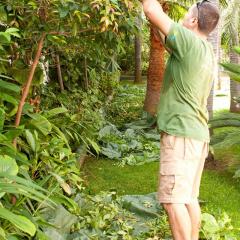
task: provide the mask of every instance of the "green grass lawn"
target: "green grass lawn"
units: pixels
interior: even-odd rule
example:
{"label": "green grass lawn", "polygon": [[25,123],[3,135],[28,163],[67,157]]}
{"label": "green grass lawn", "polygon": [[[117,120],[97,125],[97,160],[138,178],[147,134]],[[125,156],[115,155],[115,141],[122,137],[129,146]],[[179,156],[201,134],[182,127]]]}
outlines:
{"label": "green grass lawn", "polygon": [[89,191],[94,194],[102,191],[107,191],[112,189],[116,190],[119,195],[136,194],[145,194],[156,191],[157,185],[157,180],[158,164],[155,162],[138,166],[131,166],[125,165],[124,167],[120,167],[116,165],[113,165],[114,161],[101,159],[97,160],[91,159],[86,162],[84,166],[84,174],[86,174],[86,178]]}
{"label": "green grass lawn", "polygon": [[[94,159],[86,160],[83,170],[84,177],[86,181],[88,191],[93,194],[98,193],[101,191],[116,190],[119,195],[132,194],[145,194],[155,192],[157,188],[158,163],[156,162],[146,164],[139,166],[130,166],[120,167],[113,164],[114,162],[110,160],[106,160],[102,159],[98,160]],[[206,201],[203,205],[204,210],[212,214],[217,215],[221,212],[225,211],[232,219],[233,226],[240,228],[240,187],[239,182],[232,178],[233,174],[227,171],[205,170],[203,175],[200,193],[200,200]]]}

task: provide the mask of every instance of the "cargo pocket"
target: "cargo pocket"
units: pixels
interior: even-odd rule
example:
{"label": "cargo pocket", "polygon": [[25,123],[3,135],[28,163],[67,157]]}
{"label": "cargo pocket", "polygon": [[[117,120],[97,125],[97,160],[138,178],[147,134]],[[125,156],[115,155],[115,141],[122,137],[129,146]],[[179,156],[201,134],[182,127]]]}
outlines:
{"label": "cargo pocket", "polygon": [[172,149],[174,149],[175,144],[176,136],[169,135],[165,133],[163,135],[162,133],[161,142],[161,148]]}
{"label": "cargo pocket", "polygon": [[173,193],[173,192],[175,185],[175,175],[160,175],[160,182],[159,189],[160,195],[164,197],[168,197],[172,195]]}
{"label": "cargo pocket", "polygon": [[178,163],[162,162],[160,165],[160,188],[160,192],[163,196],[166,195],[169,197],[170,196],[174,193],[176,185],[176,180],[177,176],[182,175],[184,174],[184,170],[182,166]]}

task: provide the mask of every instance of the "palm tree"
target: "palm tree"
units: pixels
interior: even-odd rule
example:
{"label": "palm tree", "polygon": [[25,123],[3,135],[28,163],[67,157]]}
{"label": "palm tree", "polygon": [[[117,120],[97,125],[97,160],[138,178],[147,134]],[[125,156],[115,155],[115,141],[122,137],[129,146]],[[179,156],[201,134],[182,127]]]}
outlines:
{"label": "palm tree", "polygon": [[163,77],[165,69],[165,58],[164,60],[165,53],[165,49],[157,35],[154,32],[153,26],[152,28],[151,26],[150,38],[150,42],[151,46],[150,51],[150,55],[149,66],[147,76],[147,88],[145,100],[144,105],[144,110],[150,114],[150,115],[154,116],[156,113],[160,95],[160,91],[163,81]]}
{"label": "palm tree", "polygon": [[[209,115],[210,120],[213,116],[213,109],[214,91],[214,86],[216,81],[219,80],[219,68],[217,64],[219,62],[220,58],[220,48],[221,44],[220,37],[220,24],[218,24],[218,25],[214,31],[212,32],[208,38],[208,41],[212,44],[215,56],[216,67],[214,71],[214,79],[213,84],[208,100],[207,106],[209,114]],[[212,0],[211,2],[219,8],[219,0]]]}
{"label": "palm tree", "polygon": [[[228,41],[228,46],[230,46],[229,53],[229,55],[230,63],[237,64],[240,62],[240,58],[238,54],[234,51],[232,50],[234,46],[238,46],[239,44],[239,37],[238,33],[239,25],[239,18],[240,14],[239,1],[237,0],[230,0],[228,6],[224,11],[223,14],[223,22],[224,22],[222,30],[224,36]],[[240,112],[239,104],[233,99],[235,98],[239,98],[240,96],[240,83],[235,82],[231,78],[230,83],[230,92],[231,98],[230,111],[233,112]]]}
{"label": "palm tree", "polygon": [[[231,98],[230,111],[233,112],[240,112],[240,108],[238,103],[233,99],[238,98],[240,97],[240,84],[236,82],[231,79],[230,82],[230,94]],[[240,59],[239,55],[237,55],[231,48],[230,53],[230,62],[233,63],[237,64],[240,63]],[[238,33],[234,33],[235,36],[234,37],[231,42],[230,46],[232,47],[237,45],[239,44],[239,40]]]}

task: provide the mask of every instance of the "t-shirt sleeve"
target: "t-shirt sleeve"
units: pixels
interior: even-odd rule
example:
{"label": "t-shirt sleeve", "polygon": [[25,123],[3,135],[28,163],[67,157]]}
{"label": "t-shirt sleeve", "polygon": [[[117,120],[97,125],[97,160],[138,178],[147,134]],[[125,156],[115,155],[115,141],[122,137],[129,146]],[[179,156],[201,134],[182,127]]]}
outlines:
{"label": "t-shirt sleeve", "polygon": [[194,33],[189,30],[183,26],[177,23],[173,22],[171,26],[170,31],[167,37],[166,38],[166,44],[165,42],[166,47],[170,49],[175,57],[179,59],[183,58],[185,56],[189,49],[197,38]]}

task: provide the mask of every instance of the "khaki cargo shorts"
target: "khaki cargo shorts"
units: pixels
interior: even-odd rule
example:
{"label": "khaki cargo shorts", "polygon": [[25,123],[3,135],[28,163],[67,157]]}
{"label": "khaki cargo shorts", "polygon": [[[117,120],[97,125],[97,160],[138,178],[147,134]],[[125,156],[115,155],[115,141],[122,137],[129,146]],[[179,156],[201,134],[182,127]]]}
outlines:
{"label": "khaki cargo shorts", "polygon": [[188,204],[197,199],[199,195],[199,190],[202,172],[203,171],[204,163],[208,153],[208,143],[195,140],[188,138],[169,135],[165,133],[162,133],[161,138],[160,151],[161,149],[160,160],[160,171],[159,178],[158,195],[158,199],[160,203],[169,203]]}

